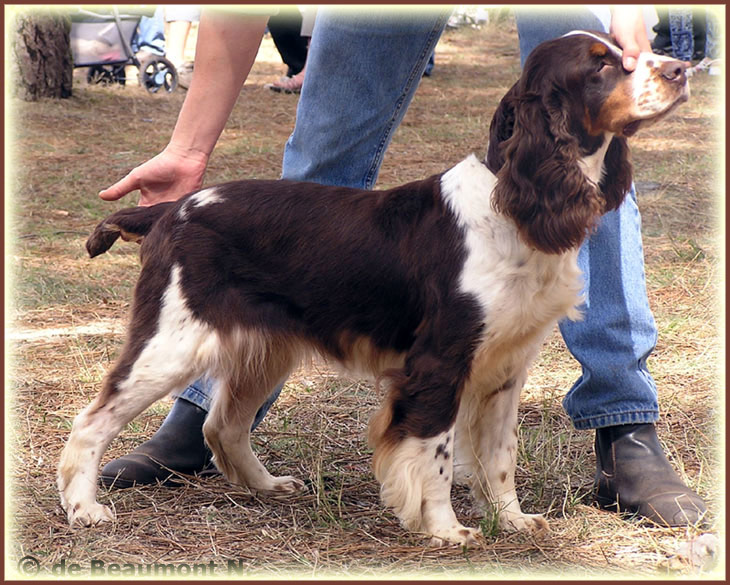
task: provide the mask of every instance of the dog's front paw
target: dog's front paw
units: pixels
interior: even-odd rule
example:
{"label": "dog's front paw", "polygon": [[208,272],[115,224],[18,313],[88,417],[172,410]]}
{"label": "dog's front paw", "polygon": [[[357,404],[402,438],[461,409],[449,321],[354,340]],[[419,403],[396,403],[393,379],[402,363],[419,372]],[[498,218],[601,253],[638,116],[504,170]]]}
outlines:
{"label": "dog's front paw", "polygon": [[279,494],[290,494],[298,492],[304,489],[305,485],[303,481],[291,476],[284,476],[280,477],[276,477],[267,491]]}
{"label": "dog's front paw", "polygon": [[478,530],[460,525],[457,525],[446,530],[440,531],[432,535],[429,546],[433,548],[439,548],[451,545],[467,546],[475,546],[479,544],[480,534]]}
{"label": "dog's front paw", "polygon": [[69,524],[73,529],[95,526],[102,523],[109,522],[113,522],[115,518],[114,512],[108,507],[95,502],[88,505],[76,504],[68,509],[67,513]]}
{"label": "dog's front paw", "polygon": [[499,520],[499,524],[502,529],[509,532],[525,532],[536,535],[540,535],[550,531],[548,523],[542,515],[538,514],[524,514],[502,513]]}

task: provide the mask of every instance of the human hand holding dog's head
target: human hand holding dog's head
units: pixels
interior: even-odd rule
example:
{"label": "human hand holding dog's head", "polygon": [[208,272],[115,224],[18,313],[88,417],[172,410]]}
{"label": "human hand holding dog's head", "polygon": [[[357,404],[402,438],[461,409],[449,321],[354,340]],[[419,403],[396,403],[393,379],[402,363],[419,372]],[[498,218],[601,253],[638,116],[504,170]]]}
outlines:
{"label": "human hand holding dog's head", "polygon": [[612,10],[612,17],[610,31],[623,51],[622,59],[623,67],[628,71],[633,71],[636,67],[638,57],[641,52],[651,52],[651,45],[648,38],[642,11],[639,6],[627,5],[615,5]]}

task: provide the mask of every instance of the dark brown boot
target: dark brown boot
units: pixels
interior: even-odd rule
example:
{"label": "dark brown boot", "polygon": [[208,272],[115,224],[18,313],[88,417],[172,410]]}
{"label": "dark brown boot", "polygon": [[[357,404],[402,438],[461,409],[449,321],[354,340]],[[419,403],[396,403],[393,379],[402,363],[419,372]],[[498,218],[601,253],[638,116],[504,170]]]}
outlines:
{"label": "dark brown boot", "polygon": [[101,481],[104,486],[113,489],[118,489],[158,483],[173,487],[181,484],[176,479],[176,474],[191,475],[204,472],[216,473],[211,461],[211,453],[205,444],[202,429],[207,412],[196,405],[184,399],[177,399],[165,420],[153,437],[142,444],[130,453],[108,463],[101,471]]}
{"label": "dark brown boot", "polygon": [[682,526],[699,524],[706,512],[706,507],[701,498],[684,484],[665,457],[653,424],[634,424],[608,427],[597,429],[595,445],[597,468],[595,480],[596,500],[602,508],[620,512],[640,515],[661,526]]}

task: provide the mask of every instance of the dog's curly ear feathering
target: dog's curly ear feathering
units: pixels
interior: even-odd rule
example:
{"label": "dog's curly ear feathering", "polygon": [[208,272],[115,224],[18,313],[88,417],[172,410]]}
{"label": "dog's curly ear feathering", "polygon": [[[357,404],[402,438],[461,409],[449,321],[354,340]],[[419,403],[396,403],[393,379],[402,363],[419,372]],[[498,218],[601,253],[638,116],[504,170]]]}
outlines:
{"label": "dog's curly ear feathering", "polygon": [[387,190],[369,191],[294,181],[238,181],[202,189],[175,202],[118,211],[99,224],[86,244],[91,257],[107,251],[119,237],[141,243],[141,265],[125,345],[96,398],[76,418],[58,466],[57,486],[71,526],[90,526],[115,519],[112,510],[96,501],[96,478],[104,450],[125,425],[155,401],[206,375],[217,382],[203,431],[216,465],[230,481],[251,489],[283,494],[300,490],[303,482],[290,476],[271,476],[250,447],[250,430],[257,410],[306,355],[317,353],[349,369],[374,375],[387,391],[379,412],[371,418],[369,438],[373,447],[373,471],[381,487],[381,498],[406,529],[432,537],[432,544],[476,544],[480,531],[462,526],[450,503],[453,482],[467,483],[480,509],[496,509],[501,530],[540,532],[548,526],[542,515],[522,513],[515,488],[519,394],[544,337],[561,317],[577,318],[582,286],[577,248],[604,212],[618,207],[631,185],[626,139],[642,125],[658,120],[689,96],[683,63],[644,53],[632,74],[621,69],[621,51],[606,34],[580,32],[541,45],[528,57],[523,75],[502,100],[494,116],[485,165],[472,155],[443,173]]}

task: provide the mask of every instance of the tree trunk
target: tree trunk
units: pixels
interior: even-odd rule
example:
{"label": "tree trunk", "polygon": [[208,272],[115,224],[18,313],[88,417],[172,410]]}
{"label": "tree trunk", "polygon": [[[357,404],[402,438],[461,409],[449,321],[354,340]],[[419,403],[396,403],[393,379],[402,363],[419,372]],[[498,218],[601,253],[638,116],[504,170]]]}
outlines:
{"label": "tree trunk", "polygon": [[34,101],[44,97],[59,98],[68,98],[72,94],[73,60],[70,48],[70,18],[59,12],[35,12],[17,13],[13,21],[14,26],[10,60],[12,84],[12,91],[15,96],[27,101]]}

